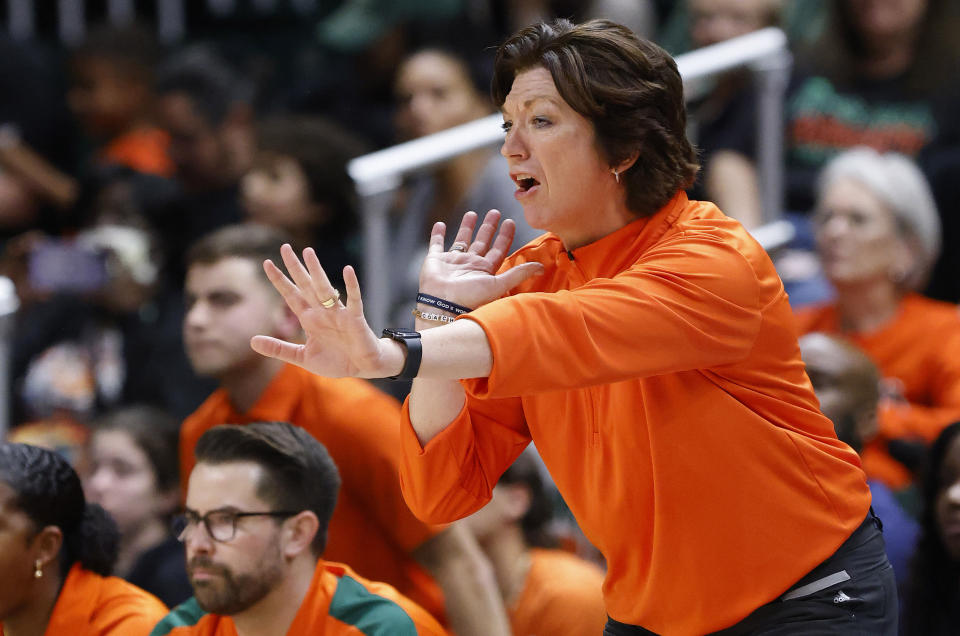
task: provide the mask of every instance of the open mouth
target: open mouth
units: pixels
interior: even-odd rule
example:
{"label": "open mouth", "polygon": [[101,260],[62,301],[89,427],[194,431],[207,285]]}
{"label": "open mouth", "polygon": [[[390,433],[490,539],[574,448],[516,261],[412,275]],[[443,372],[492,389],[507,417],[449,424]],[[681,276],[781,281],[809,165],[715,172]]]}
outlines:
{"label": "open mouth", "polygon": [[518,190],[525,192],[540,184],[536,179],[530,176],[521,174],[522,175],[515,175],[514,180],[517,186]]}

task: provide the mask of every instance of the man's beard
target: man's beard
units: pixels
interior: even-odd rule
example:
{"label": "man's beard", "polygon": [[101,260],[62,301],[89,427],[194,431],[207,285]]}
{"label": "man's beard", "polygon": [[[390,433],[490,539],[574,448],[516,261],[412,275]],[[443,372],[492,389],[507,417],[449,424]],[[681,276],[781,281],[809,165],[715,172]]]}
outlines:
{"label": "man's beard", "polygon": [[200,607],[209,613],[226,616],[238,614],[248,609],[261,600],[274,589],[283,577],[282,559],[278,547],[273,543],[258,564],[246,574],[236,575],[226,567],[214,563],[203,557],[194,558],[188,566],[188,573],[192,572],[193,568],[202,568],[217,575],[214,579],[198,582],[191,580],[195,597]]}

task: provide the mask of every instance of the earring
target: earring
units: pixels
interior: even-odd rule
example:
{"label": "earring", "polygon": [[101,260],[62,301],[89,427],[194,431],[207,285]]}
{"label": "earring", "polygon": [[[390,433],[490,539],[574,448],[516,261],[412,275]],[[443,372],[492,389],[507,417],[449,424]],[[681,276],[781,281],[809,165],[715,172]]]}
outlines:
{"label": "earring", "polygon": [[617,184],[620,184],[620,180],[619,171],[615,170],[613,170],[613,173],[615,177]]}
{"label": "earring", "polygon": [[35,561],[35,565],[34,578],[39,579],[43,577],[42,563],[39,559]]}

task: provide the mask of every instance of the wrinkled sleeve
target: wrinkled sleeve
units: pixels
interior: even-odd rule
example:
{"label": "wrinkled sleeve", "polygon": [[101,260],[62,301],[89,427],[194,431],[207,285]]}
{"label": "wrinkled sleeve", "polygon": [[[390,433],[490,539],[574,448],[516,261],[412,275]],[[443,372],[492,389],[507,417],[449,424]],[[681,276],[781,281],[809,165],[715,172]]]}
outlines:
{"label": "wrinkled sleeve", "polygon": [[740,361],[750,353],[761,326],[760,284],[751,263],[733,246],[715,236],[688,237],[680,236],[651,249],[642,259],[616,277],[594,279],[571,291],[519,294],[492,302],[463,317],[477,322],[486,331],[493,353],[493,367],[490,377],[472,381],[471,391],[480,398],[502,398],[554,390],[569,389],[695,369],[711,368]]}
{"label": "wrinkled sleeve", "polygon": [[416,515],[428,523],[445,523],[467,516],[487,503],[499,478],[528,444],[531,438],[525,422],[520,399],[478,399],[468,394],[464,407],[451,424],[422,447],[410,422],[409,397],[404,403],[402,411],[401,440],[401,486],[405,500]]}

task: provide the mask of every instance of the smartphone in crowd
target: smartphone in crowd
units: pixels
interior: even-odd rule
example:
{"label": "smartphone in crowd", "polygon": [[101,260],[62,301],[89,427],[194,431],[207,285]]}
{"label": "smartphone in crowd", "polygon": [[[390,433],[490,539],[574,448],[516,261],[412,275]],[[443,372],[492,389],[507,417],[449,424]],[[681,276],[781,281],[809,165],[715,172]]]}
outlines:
{"label": "smartphone in crowd", "polygon": [[106,286],[108,278],[106,255],[103,251],[81,245],[72,240],[48,239],[37,244],[30,252],[28,264],[29,283],[34,290],[41,292],[67,292],[80,293],[96,291]]}

